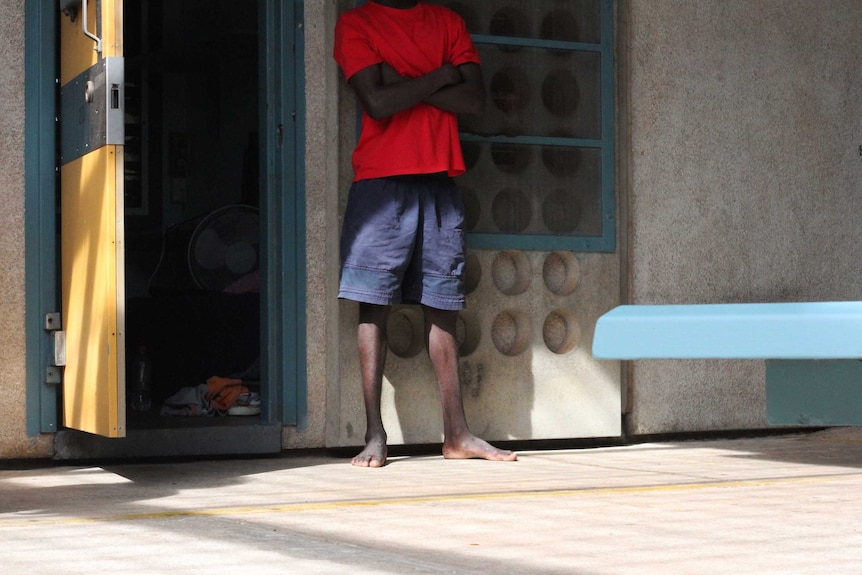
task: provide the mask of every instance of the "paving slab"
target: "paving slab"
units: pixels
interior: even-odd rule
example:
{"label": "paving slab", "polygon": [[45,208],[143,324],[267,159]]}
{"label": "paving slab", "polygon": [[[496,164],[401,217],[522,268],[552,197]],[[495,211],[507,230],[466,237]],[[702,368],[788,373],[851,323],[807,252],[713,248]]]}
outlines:
{"label": "paving slab", "polygon": [[393,457],[384,469],[353,468],[346,459],[319,454],[286,454],[275,458],[36,466],[0,469],[0,564],[8,574],[169,574],[210,573],[250,574],[321,573],[395,574],[560,573],[577,574],[712,573],[862,573],[862,514],[856,501],[862,493],[862,429],[838,428],[813,433],[695,441],[674,441],[601,448],[520,452],[518,462],[451,461],[435,456]]}

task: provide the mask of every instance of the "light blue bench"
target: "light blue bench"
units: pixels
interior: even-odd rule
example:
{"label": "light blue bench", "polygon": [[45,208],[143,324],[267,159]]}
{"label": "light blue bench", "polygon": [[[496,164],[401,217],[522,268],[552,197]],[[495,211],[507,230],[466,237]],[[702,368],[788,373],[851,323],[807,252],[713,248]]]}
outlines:
{"label": "light blue bench", "polygon": [[862,302],[806,302],[797,303],[706,304],[684,305],[624,305],[613,309],[598,319],[593,344],[593,355],[599,359],[633,360],[642,359],[766,359],[767,418],[771,425],[862,425],[862,339]]}

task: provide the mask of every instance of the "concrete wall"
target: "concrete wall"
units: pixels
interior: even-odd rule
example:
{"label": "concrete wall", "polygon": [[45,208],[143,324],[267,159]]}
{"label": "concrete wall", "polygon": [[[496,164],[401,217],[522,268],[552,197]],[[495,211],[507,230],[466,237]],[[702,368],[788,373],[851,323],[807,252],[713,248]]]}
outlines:
{"label": "concrete wall", "polygon": [[339,212],[338,200],[341,183],[341,155],[337,152],[340,135],[338,105],[339,80],[332,54],[334,23],[339,9],[333,1],[304,3],[304,12],[306,128],[305,141],[307,257],[306,267],[307,281],[307,362],[308,418],[299,428],[285,427],[284,448],[326,446],[327,418],[338,385],[337,305]]}
{"label": "concrete wall", "polygon": [[24,275],[24,129],[25,115],[23,94],[24,86],[24,3],[17,0],[0,0],[0,79],[0,295],[0,397],[4,398],[0,404],[0,457],[7,458],[42,457],[50,454],[50,436],[28,438],[26,432],[25,318]]}
{"label": "concrete wall", "polygon": [[[620,4],[625,64],[621,85],[628,129],[626,172],[630,232],[629,269],[630,301],[638,304],[831,300],[858,300],[862,295],[862,202],[862,4],[856,0],[633,0]],[[630,431],[646,433],[765,427],[764,369],[763,362],[697,361],[654,361],[633,363]]]}

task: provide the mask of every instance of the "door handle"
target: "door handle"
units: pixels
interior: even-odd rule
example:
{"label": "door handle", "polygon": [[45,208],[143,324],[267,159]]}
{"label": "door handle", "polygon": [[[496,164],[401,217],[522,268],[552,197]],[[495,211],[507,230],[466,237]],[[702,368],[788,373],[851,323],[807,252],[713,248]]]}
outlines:
{"label": "door handle", "polygon": [[87,19],[88,11],[88,0],[82,0],[82,29],[83,33],[94,41],[96,45],[94,49],[101,55],[102,51],[102,39],[95,35],[91,33],[88,29]]}
{"label": "door handle", "polygon": [[82,30],[85,35],[90,38],[96,43],[95,49],[101,56],[102,50],[102,39],[89,31],[88,26],[88,0],[60,0],[60,9],[65,14],[74,22],[77,17],[77,11],[76,7],[80,4],[82,13]]}

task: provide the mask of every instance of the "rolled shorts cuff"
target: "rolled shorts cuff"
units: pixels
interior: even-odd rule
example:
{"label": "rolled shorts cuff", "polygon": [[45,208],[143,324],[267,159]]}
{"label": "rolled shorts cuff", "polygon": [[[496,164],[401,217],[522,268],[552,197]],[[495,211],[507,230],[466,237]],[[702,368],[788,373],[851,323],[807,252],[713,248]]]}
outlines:
{"label": "rolled shorts cuff", "polygon": [[[450,311],[460,311],[466,307],[465,300],[463,297],[456,297],[448,296],[426,292],[424,292],[417,302],[431,308]],[[409,301],[416,301],[411,298]]]}
{"label": "rolled shorts cuff", "polygon": [[457,276],[445,276],[425,275],[422,280],[422,286],[405,286],[403,298],[405,302],[417,303],[437,309],[448,310],[460,310],[466,307],[464,292],[463,279]]}
{"label": "rolled shorts cuff", "polygon": [[393,305],[399,303],[401,299],[400,288],[400,278],[388,271],[376,270],[348,265],[344,265],[342,269],[338,298],[348,299],[360,302],[381,305]]}
{"label": "rolled shorts cuff", "polygon": [[346,265],[342,270],[338,298],[378,305],[393,305],[403,303],[416,303],[437,309],[458,311],[465,308],[466,300],[463,294],[462,278],[455,277],[447,277],[425,276],[423,286],[410,286],[402,293],[400,285],[400,279],[397,275],[387,271],[376,270]]}

